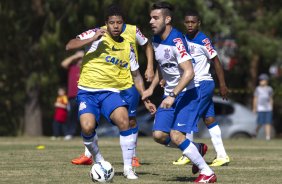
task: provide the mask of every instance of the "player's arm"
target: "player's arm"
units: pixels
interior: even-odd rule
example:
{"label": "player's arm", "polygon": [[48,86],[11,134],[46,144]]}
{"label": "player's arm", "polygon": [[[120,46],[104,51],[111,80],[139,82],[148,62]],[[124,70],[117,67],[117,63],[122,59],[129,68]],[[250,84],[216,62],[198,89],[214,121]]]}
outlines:
{"label": "player's arm", "polygon": [[[177,96],[188,84],[192,79],[193,81],[194,73],[193,67],[192,65],[192,61],[190,60],[186,60],[188,61],[181,62],[179,65],[183,72],[182,76],[178,84],[173,90],[172,92]],[[160,106],[162,108],[170,108],[174,102],[175,98],[176,97],[167,96],[162,102]]]}
{"label": "player's arm", "polygon": [[147,59],[147,67],[145,73],[145,77],[147,80],[147,82],[151,82],[153,80],[154,76],[153,58],[153,49],[152,45],[148,40],[147,43],[143,46],[142,46],[145,51]]}
{"label": "player's arm", "polygon": [[81,48],[92,43],[93,42],[99,40],[106,32],[106,30],[102,29],[96,29],[95,31],[93,30],[91,31],[93,32],[87,33],[88,32],[80,34],[77,38],[72,39],[68,42],[66,46],[66,50],[80,49]]}
{"label": "player's arm", "polygon": [[214,65],[215,70],[219,83],[220,91],[220,95],[221,95],[223,99],[227,99],[228,91],[228,89],[226,85],[225,80],[223,68],[218,57],[219,56],[215,56],[212,60]]}
{"label": "player's arm", "polygon": [[61,62],[61,66],[66,69],[70,66],[70,63],[71,65],[74,61],[78,61],[77,60],[82,58],[84,55],[84,51],[77,51],[76,53],[66,58]]}
{"label": "player's arm", "polygon": [[[135,86],[141,96],[143,96],[143,93],[145,90],[143,79],[138,69],[134,71],[131,71],[131,72]],[[148,98],[144,99],[143,101],[146,108],[151,114],[155,114],[156,110],[156,106],[152,103],[151,102]]]}
{"label": "player's arm", "polygon": [[151,82],[153,80],[154,76],[153,58],[153,49],[152,45],[149,41],[142,33],[139,28],[136,28],[136,40],[138,44],[138,45],[142,46],[143,50],[145,51],[147,62],[147,67],[145,73],[145,77],[147,80],[147,82]]}
{"label": "player's arm", "polygon": [[143,92],[142,99],[143,100],[151,96],[152,95],[154,90],[158,84],[159,83],[161,74],[160,75],[159,67],[157,67],[154,77],[148,89],[147,89]]}

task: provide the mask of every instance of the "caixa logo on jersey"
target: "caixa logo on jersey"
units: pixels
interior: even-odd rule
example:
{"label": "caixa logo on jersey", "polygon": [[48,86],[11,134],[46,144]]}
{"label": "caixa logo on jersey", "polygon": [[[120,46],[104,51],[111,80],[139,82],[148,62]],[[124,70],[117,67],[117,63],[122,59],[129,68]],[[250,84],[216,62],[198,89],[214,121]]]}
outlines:
{"label": "caixa logo on jersey", "polygon": [[188,54],[183,43],[181,38],[177,38],[173,39],[173,40],[177,48],[181,55],[181,58],[183,58],[183,57],[188,55]]}
{"label": "caixa logo on jersey", "polygon": [[121,60],[117,58],[110,56],[106,56],[105,60],[107,61],[105,62],[110,62],[123,68],[128,68],[128,62],[126,61]]}

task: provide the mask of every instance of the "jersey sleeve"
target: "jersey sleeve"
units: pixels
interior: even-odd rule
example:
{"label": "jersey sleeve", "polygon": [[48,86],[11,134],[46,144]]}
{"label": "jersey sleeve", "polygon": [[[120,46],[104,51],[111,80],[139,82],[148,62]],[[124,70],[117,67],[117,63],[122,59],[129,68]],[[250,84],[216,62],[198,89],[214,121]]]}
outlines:
{"label": "jersey sleeve", "polygon": [[133,48],[132,47],[131,45],[130,58],[130,70],[133,71],[137,71],[135,70],[139,69],[139,65],[136,59],[136,55]]}
{"label": "jersey sleeve", "polygon": [[184,38],[178,37],[176,38],[174,38],[173,41],[175,48],[174,50],[175,56],[179,64],[183,62],[188,60],[192,60],[192,58],[189,53],[188,53],[186,48],[184,44],[185,42]]}
{"label": "jersey sleeve", "polygon": [[211,59],[215,57],[216,55],[217,57],[217,53],[212,44],[212,43],[208,37],[206,37],[206,38],[202,40],[203,45],[202,49],[205,54],[209,60],[210,59]]}
{"label": "jersey sleeve", "polygon": [[138,45],[142,46],[146,44],[148,40],[142,33],[139,28],[136,28],[136,38]]}
{"label": "jersey sleeve", "polygon": [[79,39],[82,40],[83,40],[91,38],[95,35],[97,29],[95,28],[96,29],[91,29],[80,34],[75,37]]}

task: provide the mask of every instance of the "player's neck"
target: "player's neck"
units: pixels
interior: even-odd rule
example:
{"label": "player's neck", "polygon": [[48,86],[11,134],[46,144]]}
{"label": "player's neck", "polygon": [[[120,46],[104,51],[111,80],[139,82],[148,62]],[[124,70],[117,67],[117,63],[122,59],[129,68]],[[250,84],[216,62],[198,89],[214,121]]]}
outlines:
{"label": "player's neck", "polygon": [[162,36],[160,36],[162,40],[165,40],[168,36],[172,30],[172,26],[171,25],[167,25],[165,30],[164,31],[161,35]]}
{"label": "player's neck", "polygon": [[120,36],[114,36],[116,37],[112,36],[110,37],[116,42],[122,42],[123,40],[124,39]]}
{"label": "player's neck", "polygon": [[196,31],[192,33],[187,33],[188,38],[191,40],[195,38],[199,32],[199,30]]}

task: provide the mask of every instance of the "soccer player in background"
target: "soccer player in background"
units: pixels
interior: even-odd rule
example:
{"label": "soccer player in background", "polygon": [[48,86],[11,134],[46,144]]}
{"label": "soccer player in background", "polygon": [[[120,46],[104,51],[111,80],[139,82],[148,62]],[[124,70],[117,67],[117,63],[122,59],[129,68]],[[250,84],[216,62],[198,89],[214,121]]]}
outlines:
{"label": "soccer player in background", "polygon": [[[152,81],[154,75],[153,66],[153,51],[151,43],[148,40],[142,33],[135,25],[126,24],[124,23],[122,27],[122,31],[121,35],[125,40],[129,41],[134,49],[137,61],[138,61],[138,57],[137,44],[141,46],[145,51],[147,59],[147,68],[145,74],[145,78],[147,78],[147,81],[150,82]],[[130,127],[133,128],[134,134],[135,143],[137,146],[138,130],[138,126],[136,120],[136,115],[137,109],[139,102],[140,96],[134,85],[128,89],[122,90],[120,94],[129,105],[128,112],[129,113]],[[85,146],[85,152],[79,157],[72,160],[72,164],[83,165],[92,165],[92,158],[91,154]],[[132,166],[136,167],[140,166],[139,160],[136,156],[136,146],[134,152],[134,156],[132,162]],[[90,36],[86,33],[94,30],[92,29],[83,33],[78,36],[81,39],[83,39]],[[115,5],[110,5],[109,8],[115,7]],[[102,29],[106,29],[106,26],[103,26]]]}
{"label": "soccer player in background", "polygon": [[[116,7],[108,9],[105,22],[108,30],[100,29],[96,29],[85,32],[81,34],[76,38],[69,41],[65,50],[76,49],[86,46],[86,51],[81,68],[81,72],[78,84],[79,91],[78,92],[79,114],[83,140],[84,144],[90,152],[97,162],[102,161],[104,157],[96,155],[100,153],[97,141],[97,136],[95,130],[101,114],[110,122],[116,125],[120,131],[120,143],[122,151],[124,166],[124,176],[128,179],[138,179],[137,175],[133,170],[131,164],[134,152],[135,145],[133,129],[130,127],[127,108],[127,104],[122,98],[119,92],[132,87],[133,82],[141,95],[144,90],[144,86],[142,77],[138,69],[139,68],[133,48],[128,41],[121,36],[123,24],[123,15],[119,8]],[[155,110],[155,106],[145,99],[144,103],[147,109]]]}
{"label": "soccer player in background", "polygon": [[170,145],[175,144],[182,152],[186,156],[192,161],[200,172],[200,174],[194,182],[211,183],[216,182],[217,179],[214,173],[202,157],[207,150],[207,146],[204,144],[192,143],[185,135],[195,128],[196,124],[195,119],[197,119],[198,113],[194,110],[197,110],[198,96],[193,80],[194,74],[192,63],[192,58],[187,51],[187,44],[182,33],[171,26],[173,6],[166,2],[158,2],[152,5],[150,14],[151,18],[150,23],[154,35],[152,43],[155,53],[155,58],[158,63],[158,69],[160,73],[156,73],[153,81],[149,88],[142,94],[142,99],[145,99],[152,94],[154,89],[158,84],[161,75],[166,82],[164,89],[164,99],[157,110],[153,127],[153,136],[155,141],[164,145]]}
{"label": "soccer player in background", "polygon": [[[213,47],[210,39],[202,32],[199,29],[201,22],[198,12],[193,10],[190,10],[185,13],[184,24],[187,31],[185,35],[188,45],[189,54],[193,57],[194,63],[194,70],[195,74],[194,81],[197,86],[199,96],[200,100],[198,108],[200,117],[202,117],[209,131],[213,145],[217,154],[215,158],[210,166],[221,166],[229,164],[230,160],[225,150],[221,136],[221,131],[218,123],[215,118],[214,105],[212,98],[215,85],[212,77],[210,71],[210,61],[213,65],[219,82],[220,93],[223,99],[227,99],[228,88],[227,88],[224,77],[224,73],[219,59],[216,51]],[[184,155],[177,160],[172,164],[178,165],[182,165],[187,164],[191,161]],[[193,132],[185,136],[193,142]],[[197,132],[197,128],[193,131]]]}

